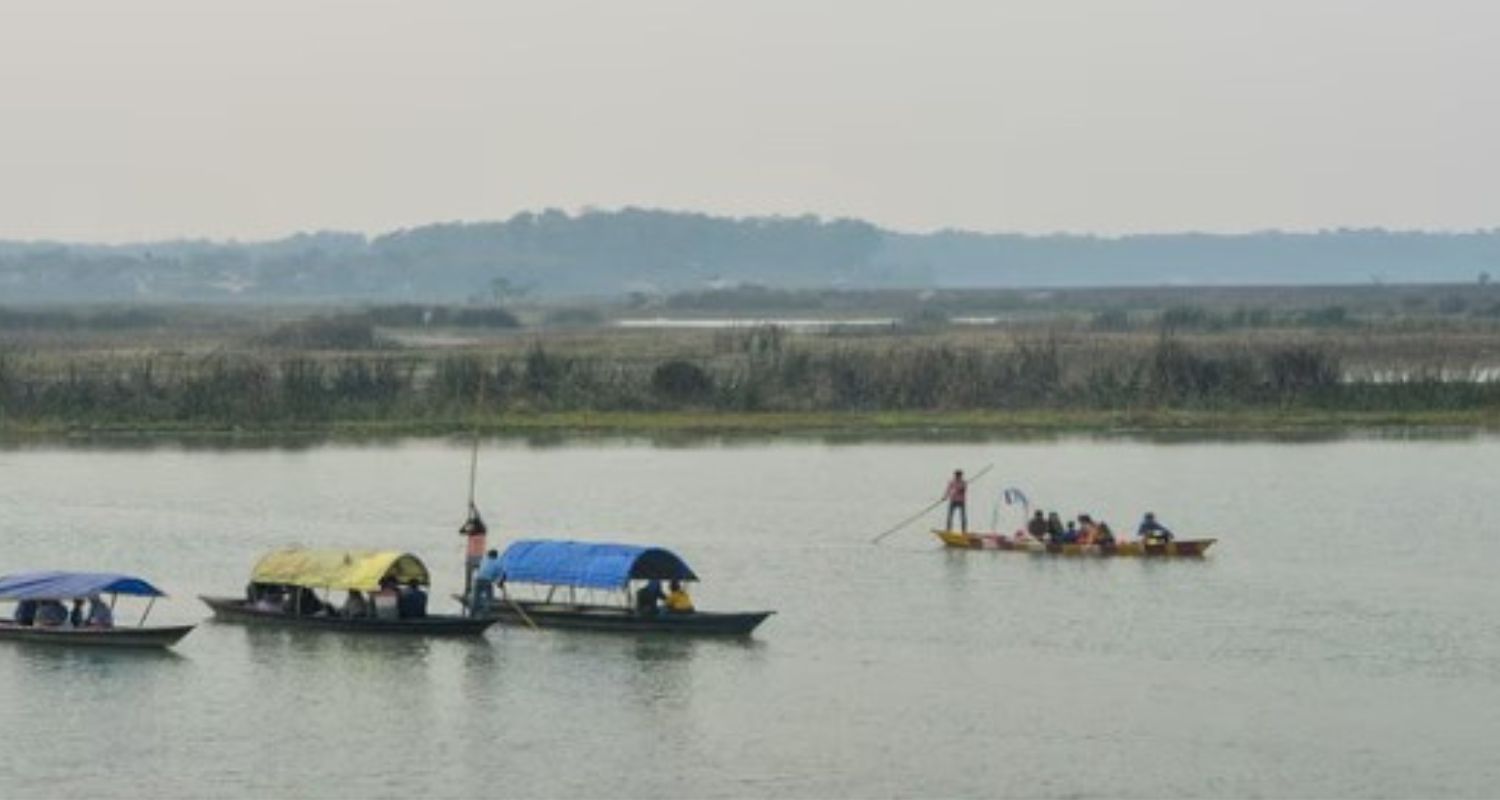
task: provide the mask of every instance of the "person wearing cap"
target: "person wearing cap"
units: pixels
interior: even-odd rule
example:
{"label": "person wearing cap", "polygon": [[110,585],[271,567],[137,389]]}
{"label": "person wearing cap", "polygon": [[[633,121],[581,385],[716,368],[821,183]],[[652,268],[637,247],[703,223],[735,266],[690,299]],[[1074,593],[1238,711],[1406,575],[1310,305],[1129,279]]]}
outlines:
{"label": "person wearing cap", "polygon": [[953,518],[956,510],[959,515],[963,532],[967,532],[966,498],[967,488],[967,483],[964,479],[962,470],[954,470],[953,477],[946,488],[943,498],[948,501],[946,529],[953,530]]}
{"label": "person wearing cap", "polygon": [[1173,533],[1156,519],[1154,513],[1147,511],[1138,527],[1137,536],[1143,539],[1170,542],[1174,539]]}

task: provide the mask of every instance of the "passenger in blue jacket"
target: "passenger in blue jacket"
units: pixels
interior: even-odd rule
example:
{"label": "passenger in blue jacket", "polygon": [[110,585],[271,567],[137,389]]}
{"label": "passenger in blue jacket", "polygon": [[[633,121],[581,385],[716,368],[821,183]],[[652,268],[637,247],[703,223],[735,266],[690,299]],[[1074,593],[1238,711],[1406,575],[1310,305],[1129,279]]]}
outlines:
{"label": "passenger in blue jacket", "polygon": [[1158,521],[1153,512],[1147,512],[1138,528],[1137,535],[1143,539],[1154,539],[1168,542],[1172,541],[1174,537],[1172,532]]}

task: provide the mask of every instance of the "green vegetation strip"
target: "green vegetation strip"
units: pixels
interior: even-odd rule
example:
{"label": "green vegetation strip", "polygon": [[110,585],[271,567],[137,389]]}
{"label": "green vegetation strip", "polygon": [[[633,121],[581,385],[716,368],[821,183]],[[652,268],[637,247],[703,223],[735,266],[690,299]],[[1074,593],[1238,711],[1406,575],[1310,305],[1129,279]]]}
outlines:
{"label": "green vegetation strip", "polygon": [[[1194,411],[1186,410],[1092,411],[857,412],[758,413],[674,412],[597,412],[516,413],[488,416],[477,422],[483,433],[632,434],[689,433],[770,435],[836,433],[860,434],[985,433],[1122,433],[1183,432],[1270,433],[1305,431],[1328,432],[1405,429],[1500,430],[1500,410],[1381,412],[1344,412],[1299,409],[1292,410]],[[397,420],[326,420],[306,423],[280,422],[252,426],[167,422],[93,425],[43,421],[21,423],[0,419],[0,437],[45,439],[90,436],[218,435],[269,436],[308,434],[350,438],[460,434],[475,429],[473,418],[456,417],[447,419]]]}

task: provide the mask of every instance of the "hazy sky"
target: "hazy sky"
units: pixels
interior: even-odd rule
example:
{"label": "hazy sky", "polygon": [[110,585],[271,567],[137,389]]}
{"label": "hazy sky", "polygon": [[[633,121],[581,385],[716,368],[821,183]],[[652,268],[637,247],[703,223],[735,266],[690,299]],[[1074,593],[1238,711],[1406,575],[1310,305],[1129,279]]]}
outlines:
{"label": "hazy sky", "polygon": [[907,230],[1126,232],[1360,226],[1461,229],[1500,225],[1500,3],[1447,1],[1237,0],[962,2],[615,0],[600,2],[208,0],[0,2],[0,237],[124,240],[178,236],[261,238],[307,229],[380,231],[444,220],[502,219],[522,209],[640,206],[721,212],[848,215]]}

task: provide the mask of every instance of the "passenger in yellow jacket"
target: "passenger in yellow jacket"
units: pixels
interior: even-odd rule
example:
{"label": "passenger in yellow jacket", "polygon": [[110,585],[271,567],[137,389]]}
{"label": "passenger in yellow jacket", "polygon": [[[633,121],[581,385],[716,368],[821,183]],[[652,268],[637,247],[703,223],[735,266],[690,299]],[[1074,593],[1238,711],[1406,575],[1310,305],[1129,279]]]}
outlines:
{"label": "passenger in yellow jacket", "polygon": [[672,613],[691,613],[695,610],[692,600],[679,581],[673,579],[669,585],[669,590],[665,601],[667,610]]}

